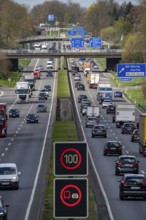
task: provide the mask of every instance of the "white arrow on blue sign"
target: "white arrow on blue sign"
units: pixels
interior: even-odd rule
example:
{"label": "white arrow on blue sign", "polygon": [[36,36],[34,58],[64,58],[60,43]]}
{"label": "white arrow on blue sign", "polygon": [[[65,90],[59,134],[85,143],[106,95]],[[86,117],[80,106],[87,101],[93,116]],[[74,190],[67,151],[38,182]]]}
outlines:
{"label": "white arrow on blue sign", "polygon": [[134,78],[145,77],[146,75],[146,65],[144,64],[130,64],[126,63],[128,64],[119,64],[117,65],[117,69],[118,77],[136,77]]}
{"label": "white arrow on blue sign", "polygon": [[100,37],[96,37],[98,38],[89,38],[89,47],[92,48],[102,48],[102,38]]}
{"label": "white arrow on blue sign", "polygon": [[72,38],[71,40],[71,44],[72,48],[83,48],[84,46],[84,38]]}
{"label": "white arrow on blue sign", "polygon": [[124,82],[130,81],[133,79],[130,77],[124,77],[119,79],[122,81],[126,81]]}

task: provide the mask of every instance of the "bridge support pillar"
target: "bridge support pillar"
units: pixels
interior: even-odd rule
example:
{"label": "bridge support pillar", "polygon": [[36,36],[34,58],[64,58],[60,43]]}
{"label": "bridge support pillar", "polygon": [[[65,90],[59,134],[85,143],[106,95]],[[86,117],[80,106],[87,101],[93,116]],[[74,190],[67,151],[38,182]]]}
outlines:
{"label": "bridge support pillar", "polygon": [[9,59],[11,65],[10,66],[10,71],[18,71],[18,59]]}

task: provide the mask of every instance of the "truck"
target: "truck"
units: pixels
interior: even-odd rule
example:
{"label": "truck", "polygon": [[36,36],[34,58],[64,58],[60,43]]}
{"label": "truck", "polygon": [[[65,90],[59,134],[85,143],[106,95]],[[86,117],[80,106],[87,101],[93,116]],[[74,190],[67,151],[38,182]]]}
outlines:
{"label": "truck", "polygon": [[5,103],[0,103],[0,137],[6,137],[7,135],[7,118],[8,120],[7,111],[7,104]]}
{"label": "truck", "polygon": [[90,73],[89,76],[89,88],[96,89],[97,89],[97,86],[99,82],[99,73]]}
{"label": "truck", "polygon": [[35,78],[34,74],[30,73],[25,73],[24,77],[24,81],[27,82],[29,82],[29,86],[30,84],[31,91],[35,91]]}
{"label": "truck", "polygon": [[17,95],[17,103],[25,102],[29,102],[30,101],[31,93],[31,89],[29,83],[30,82],[21,81],[23,82],[17,82],[16,84],[16,88],[15,92]]}
{"label": "truck", "polygon": [[142,114],[140,114],[139,117],[139,142],[138,140],[139,148],[139,153],[143,155],[144,156],[146,156],[146,114],[144,113]]}
{"label": "truck", "polygon": [[131,104],[124,103],[126,104],[116,104],[115,116],[114,114],[113,119],[113,124],[114,122],[116,123],[116,127],[119,128],[125,123],[130,122],[136,123],[135,122],[136,117],[135,114],[135,105]]}
{"label": "truck", "polygon": [[97,87],[97,99],[99,102],[99,104],[103,104],[101,103],[106,99],[107,101],[107,99],[111,101],[112,101],[112,88],[110,83],[99,83],[99,85]]}
{"label": "truck", "polygon": [[34,73],[33,74],[36,80],[41,78],[41,72],[37,70],[32,72]]}
{"label": "truck", "polygon": [[92,117],[93,116],[98,118],[99,120],[100,118],[100,106],[89,106],[87,107],[86,116],[88,117]]}

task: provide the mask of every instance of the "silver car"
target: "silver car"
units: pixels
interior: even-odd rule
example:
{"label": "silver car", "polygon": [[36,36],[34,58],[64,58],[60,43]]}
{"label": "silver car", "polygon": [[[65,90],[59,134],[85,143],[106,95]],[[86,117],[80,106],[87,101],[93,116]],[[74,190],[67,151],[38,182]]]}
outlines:
{"label": "silver car", "polygon": [[20,172],[18,172],[16,164],[12,163],[0,163],[0,189],[2,188],[6,188],[19,189],[19,176]]}

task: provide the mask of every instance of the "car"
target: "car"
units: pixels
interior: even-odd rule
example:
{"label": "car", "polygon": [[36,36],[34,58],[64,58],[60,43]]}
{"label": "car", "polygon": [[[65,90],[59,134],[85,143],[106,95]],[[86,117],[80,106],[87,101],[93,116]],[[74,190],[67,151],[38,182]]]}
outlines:
{"label": "car", "polygon": [[134,129],[131,135],[131,142],[138,142],[139,138],[139,129]]}
{"label": "car", "polygon": [[1,195],[0,197],[0,220],[8,220],[8,210],[9,204],[4,203],[3,197]]}
{"label": "car", "polygon": [[93,138],[99,136],[103,136],[105,139],[107,136],[107,129],[104,124],[97,124],[96,126],[95,124],[91,132],[91,137]]}
{"label": "car", "polygon": [[37,109],[37,113],[40,112],[47,112],[47,106],[43,104],[38,104]]}
{"label": "car", "polygon": [[26,118],[26,122],[29,123],[38,123],[39,122],[38,118],[40,117],[34,113],[31,113],[27,115]]}
{"label": "car", "polygon": [[124,199],[129,197],[130,198],[134,198],[132,197],[139,198],[144,198],[145,201],[146,199],[146,178],[144,174],[126,174],[118,181],[120,182],[119,187],[119,196],[120,200],[124,200]]}
{"label": "car", "polygon": [[106,113],[109,114],[115,114],[116,108],[117,107],[113,104],[109,104],[109,105],[106,109]]}
{"label": "car", "polygon": [[47,96],[49,96],[49,93],[47,89],[43,89],[39,92],[46,93]]}
{"label": "car", "polygon": [[10,109],[9,112],[9,118],[11,118],[15,117],[19,118],[20,114],[20,110],[16,109]]}
{"label": "car", "polygon": [[19,178],[20,172],[18,172],[17,165],[14,163],[0,163],[0,189],[17,189],[15,190],[19,189]]}
{"label": "car", "polygon": [[82,85],[82,83],[80,82],[76,82],[75,84],[75,88],[76,88],[80,85]]}
{"label": "car", "polygon": [[115,175],[123,174],[128,173],[133,173],[138,174],[139,172],[139,162],[136,158],[136,156],[132,155],[122,155],[120,156],[119,156],[115,162]]}
{"label": "car", "polygon": [[113,104],[111,100],[109,99],[106,100],[106,98],[102,103],[102,108],[107,108],[108,106]]}
{"label": "car", "polygon": [[80,76],[75,76],[74,79],[74,81],[81,81],[81,80]]}
{"label": "car", "polygon": [[78,103],[80,103],[82,99],[88,99],[87,95],[81,94],[78,96]]}
{"label": "car", "polygon": [[133,130],[136,129],[136,124],[134,123],[124,123],[122,127],[121,128],[121,134],[126,134],[124,133],[131,134],[132,134]]}
{"label": "car", "polygon": [[91,127],[92,128],[96,123],[97,125],[98,121],[97,117],[93,117],[95,116],[91,117],[88,117],[86,120],[85,128],[86,126],[86,128]]}
{"label": "car", "polygon": [[50,91],[51,91],[51,86],[49,85],[45,85],[44,88],[45,90]]}
{"label": "car", "polygon": [[46,74],[47,77],[53,77],[53,72],[51,71],[47,71]]}
{"label": "car", "polygon": [[115,92],[114,93],[114,97],[117,98],[122,98],[123,96],[121,91],[117,91]]}
{"label": "car", "polygon": [[104,156],[109,155],[122,155],[122,145],[120,141],[115,141],[111,140],[113,141],[108,141],[104,144],[103,153]]}
{"label": "car", "polygon": [[53,69],[53,64],[47,64],[46,69]]}
{"label": "car", "polygon": [[85,90],[85,86],[83,84],[79,84],[77,87],[77,90]]}
{"label": "car", "polygon": [[82,110],[84,107],[85,106],[90,106],[91,104],[90,100],[88,99],[82,99],[81,102],[80,108],[80,112],[82,112]]}
{"label": "car", "polygon": [[39,94],[39,98],[38,96],[39,100],[47,100],[48,99],[48,95],[44,92],[40,92]]}

